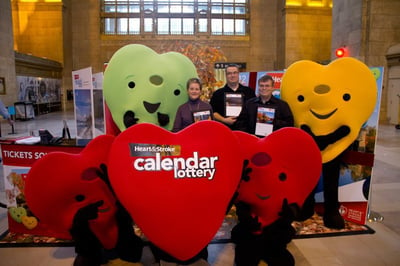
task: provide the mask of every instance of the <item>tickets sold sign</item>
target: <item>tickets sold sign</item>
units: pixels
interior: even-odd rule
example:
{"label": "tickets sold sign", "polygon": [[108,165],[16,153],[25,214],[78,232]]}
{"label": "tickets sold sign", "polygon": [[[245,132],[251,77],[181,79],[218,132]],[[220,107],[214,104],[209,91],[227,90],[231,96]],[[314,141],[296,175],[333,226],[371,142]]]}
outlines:
{"label": "tickets sold sign", "polygon": [[[224,125],[213,121],[201,121],[177,133],[172,133],[155,125],[144,123],[133,126],[122,132],[114,141],[109,158],[109,173],[110,181],[121,202],[149,240],[157,246],[180,260],[187,260],[194,256],[210,242],[221,225],[230,201],[240,181],[243,161],[241,154],[238,138]],[[213,133],[211,138],[204,134],[205,130]]]}

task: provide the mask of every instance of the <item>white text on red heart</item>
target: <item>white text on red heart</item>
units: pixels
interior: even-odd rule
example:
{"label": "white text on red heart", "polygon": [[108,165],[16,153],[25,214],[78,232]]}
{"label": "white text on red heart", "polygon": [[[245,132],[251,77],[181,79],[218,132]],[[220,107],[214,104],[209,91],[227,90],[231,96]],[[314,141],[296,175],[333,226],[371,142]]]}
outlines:
{"label": "white text on red heart", "polygon": [[133,163],[134,168],[138,171],[174,171],[174,178],[206,178],[209,180],[213,180],[216,171],[215,164],[218,160],[218,156],[206,157],[199,157],[197,152],[193,152],[193,156],[188,158],[176,157],[173,158],[169,157],[161,159],[161,154],[156,152],[155,157],[141,158],[137,158]]}

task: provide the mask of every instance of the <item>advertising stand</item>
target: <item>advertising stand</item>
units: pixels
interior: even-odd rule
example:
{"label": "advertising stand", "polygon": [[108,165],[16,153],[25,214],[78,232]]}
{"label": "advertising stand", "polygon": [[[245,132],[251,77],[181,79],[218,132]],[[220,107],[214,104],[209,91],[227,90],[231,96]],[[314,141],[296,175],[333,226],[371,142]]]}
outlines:
{"label": "advertising stand", "polygon": [[78,70],[72,72],[73,85],[74,97],[74,106],[77,135],[78,144],[85,144],[89,142],[94,136],[94,128],[93,105],[93,90],[92,67],[82,69]]}
{"label": "advertising stand", "polygon": [[14,233],[21,233],[45,236],[52,236],[62,238],[68,238],[68,236],[61,232],[56,232],[49,230],[47,225],[42,223],[30,212],[29,207],[26,203],[24,191],[25,185],[25,180],[32,164],[46,154],[55,151],[60,151],[70,153],[79,153],[84,147],[70,146],[52,146],[9,144],[1,144],[6,200],[6,204],[8,207],[8,231]]}

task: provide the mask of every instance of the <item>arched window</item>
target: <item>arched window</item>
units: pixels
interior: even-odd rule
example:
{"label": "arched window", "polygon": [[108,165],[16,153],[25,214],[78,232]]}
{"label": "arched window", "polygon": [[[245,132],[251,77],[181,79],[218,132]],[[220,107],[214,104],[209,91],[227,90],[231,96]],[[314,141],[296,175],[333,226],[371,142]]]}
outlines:
{"label": "arched window", "polygon": [[244,36],[248,34],[249,22],[249,0],[195,0],[191,1],[183,0],[101,0],[101,14],[102,34],[109,35],[138,35],[145,34],[168,35],[223,35]]}

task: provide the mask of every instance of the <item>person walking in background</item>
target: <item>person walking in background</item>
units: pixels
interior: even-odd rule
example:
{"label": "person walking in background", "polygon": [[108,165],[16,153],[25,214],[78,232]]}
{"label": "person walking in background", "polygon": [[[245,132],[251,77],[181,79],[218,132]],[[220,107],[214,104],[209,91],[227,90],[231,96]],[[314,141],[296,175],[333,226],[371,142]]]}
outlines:
{"label": "person walking in background", "polygon": [[0,100],[0,115],[5,119],[9,121],[7,122],[11,125],[13,125],[14,121],[12,120],[8,110],[5,106],[1,99]]}

